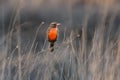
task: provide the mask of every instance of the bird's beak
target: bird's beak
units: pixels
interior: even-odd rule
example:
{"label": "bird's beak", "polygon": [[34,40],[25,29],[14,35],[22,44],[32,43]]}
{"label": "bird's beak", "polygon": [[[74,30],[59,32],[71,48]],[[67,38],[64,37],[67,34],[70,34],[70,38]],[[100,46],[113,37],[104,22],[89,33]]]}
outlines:
{"label": "bird's beak", "polygon": [[57,26],[60,26],[62,24],[58,23],[57,22]]}

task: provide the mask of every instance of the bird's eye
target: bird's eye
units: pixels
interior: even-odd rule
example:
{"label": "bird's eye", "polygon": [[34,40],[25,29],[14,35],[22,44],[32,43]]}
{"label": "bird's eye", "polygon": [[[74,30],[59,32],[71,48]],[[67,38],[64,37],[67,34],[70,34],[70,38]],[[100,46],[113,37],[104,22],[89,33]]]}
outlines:
{"label": "bird's eye", "polygon": [[53,24],[53,26],[56,26],[56,24]]}

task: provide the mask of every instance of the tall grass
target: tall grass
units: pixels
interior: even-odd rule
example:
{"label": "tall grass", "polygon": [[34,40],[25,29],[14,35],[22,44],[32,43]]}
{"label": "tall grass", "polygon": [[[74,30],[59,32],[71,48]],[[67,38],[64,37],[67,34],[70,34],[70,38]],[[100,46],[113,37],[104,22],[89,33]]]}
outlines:
{"label": "tall grass", "polygon": [[[75,42],[76,41],[74,38],[74,33],[71,33],[70,37],[66,38],[68,39],[64,41],[60,44],[56,44],[55,49],[56,50],[52,53],[47,49],[37,52],[39,53],[34,53],[34,51],[31,51],[24,53],[20,47],[20,43],[21,41],[19,37],[18,39],[18,44],[16,48],[11,52],[9,56],[7,56],[8,53],[6,47],[5,48],[3,52],[1,52],[0,63],[0,70],[1,80],[119,80],[120,76],[120,51],[120,39],[118,35],[116,41],[111,40],[110,41],[108,36],[105,42],[104,36],[105,32],[104,33],[103,29],[96,29],[94,36],[92,40],[91,45],[88,45],[86,42],[84,45],[84,39],[80,40],[80,42],[79,47],[76,47]],[[85,38],[85,37],[84,33],[82,36],[84,36],[81,38]],[[17,54],[18,53],[17,57],[13,54]],[[18,37],[20,36],[19,34]]]}
{"label": "tall grass", "polygon": [[[109,5],[107,5],[104,9],[100,11],[100,15],[102,15],[102,16],[99,21],[100,21],[93,32],[92,31],[93,35],[91,35],[91,39],[88,39],[89,35],[87,31],[88,29],[88,19],[89,19],[91,15],[87,13],[88,10],[88,13],[91,9],[91,7],[90,6],[86,8],[86,11],[85,16],[83,21],[82,34],[78,34],[74,31],[71,30],[71,34],[69,36],[65,36],[66,34],[64,32],[64,38],[62,42],[58,44],[56,41],[55,47],[55,51],[51,53],[49,50],[48,43],[47,45],[47,40],[44,41],[44,44],[42,49],[36,52],[36,48],[37,44],[36,39],[38,36],[40,29],[41,31],[41,26],[43,29],[43,23],[40,23],[40,27],[39,25],[36,31],[34,38],[31,43],[27,43],[32,45],[31,46],[27,45],[23,46],[21,45],[26,43],[22,43],[22,39],[21,34],[22,34],[21,30],[21,26],[20,19],[21,18],[20,13],[21,8],[20,3],[16,10],[16,14],[13,21],[12,19],[11,19],[9,31],[7,35],[3,35],[5,36],[4,44],[0,44],[1,51],[0,49],[0,79],[3,80],[119,80],[120,78],[120,28],[116,28],[119,29],[114,33],[113,34],[114,23],[113,25],[117,12],[114,12],[114,15],[110,18],[108,26],[105,25],[106,19],[106,17],[109,11],[108,10]],[[69,22],[69,26],[72,26],[72,14],[68,14],[69,18],[70,18]],[[71,13],[72,3],[69,3],[68,8],[68,12]],[[14,35],[16,39],[15,46],[16,47],[11,47],[14,42],[12,38],[13,38]],[[16,34],[14,34],[14,29],[16,29]],[[76,36],[79,35],[81,36]]]}

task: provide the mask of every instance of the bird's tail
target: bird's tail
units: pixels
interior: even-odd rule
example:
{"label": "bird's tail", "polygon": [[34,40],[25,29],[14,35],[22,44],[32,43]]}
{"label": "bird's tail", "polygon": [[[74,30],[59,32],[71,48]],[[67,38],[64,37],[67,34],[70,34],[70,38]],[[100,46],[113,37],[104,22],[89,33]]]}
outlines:
{"label": "bird's tail", "polygon": [[50,51],[53,52],[54,50],[54,42],[50,42]]}

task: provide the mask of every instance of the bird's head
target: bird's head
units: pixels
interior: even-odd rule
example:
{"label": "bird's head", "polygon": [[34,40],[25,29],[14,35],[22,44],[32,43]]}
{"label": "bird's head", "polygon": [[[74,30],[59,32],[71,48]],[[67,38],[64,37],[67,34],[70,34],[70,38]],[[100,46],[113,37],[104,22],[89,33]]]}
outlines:
{"label": "bird's head", "polygon": [[61,23],[54,22],[53,21],[50,25],[50,27],[55,28],[61,25],[59,24]]}

